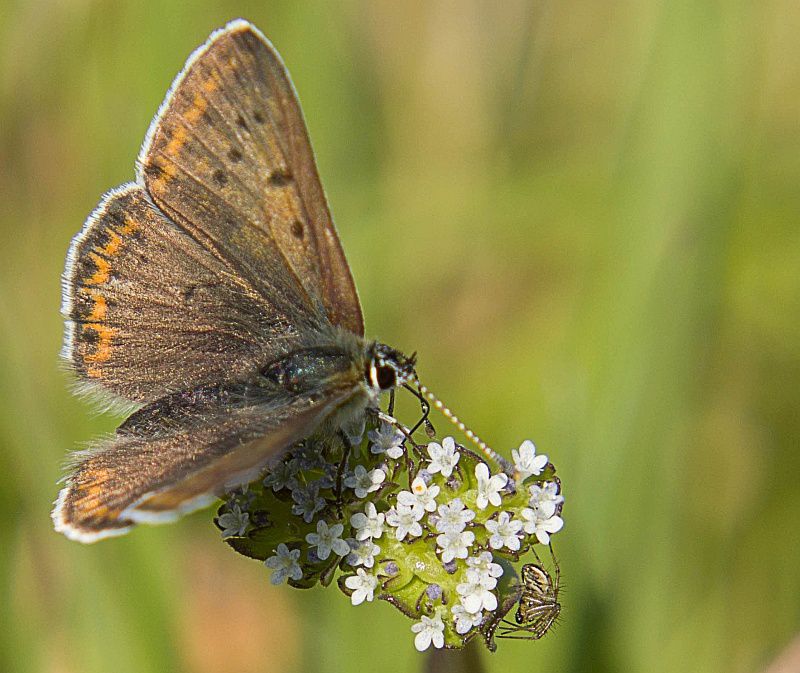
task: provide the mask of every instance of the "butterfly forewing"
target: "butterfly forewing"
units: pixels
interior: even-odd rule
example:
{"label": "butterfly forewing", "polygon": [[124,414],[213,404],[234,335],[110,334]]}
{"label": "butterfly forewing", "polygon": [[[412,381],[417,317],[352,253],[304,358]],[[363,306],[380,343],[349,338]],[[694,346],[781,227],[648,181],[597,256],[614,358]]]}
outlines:
{"label": "butterfly forewing", "polygon": [[280,356],[299,340],[298,332],[314,323],[314,315],[297,312],[294,286],[278,273],[263,282],[271,286],[271,293],[259,292],[224,261],[152,206],[140,186],[131,184],[109,193],[90,219],[91,226],[74,240],[64,277],[66,333],[63,355],[81,378],[130,401],[149,402],[176,390],[188,390],[205,383],[219,383],[244,379],[267,361]]}
{"label": "butterfly forewing", "polygon": [[302,288],[303,303],[327,316],[329,321],[362,336],[363,322],[356,291],[325,200],[296,94],[279,56],[265,38],[249,24],[239,20],[216,34],[188,60],[152,125],[140,156],[138,176],[159,208],[232,263],[255,284],[275,273],[289,273]]}

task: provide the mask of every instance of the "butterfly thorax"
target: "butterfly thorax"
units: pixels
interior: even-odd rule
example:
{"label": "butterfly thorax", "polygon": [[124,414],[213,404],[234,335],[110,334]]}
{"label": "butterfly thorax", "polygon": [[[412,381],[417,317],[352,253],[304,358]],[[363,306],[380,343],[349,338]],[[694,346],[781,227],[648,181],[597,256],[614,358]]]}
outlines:
{"label": "butterfly thorax", "polygon": [[296,350],[266,365],[260,373],[266,380],[288,391],[298,393],[311,392],[322,385],[327,389],[338,384],[351,386],[358,382],[366,386],[375,402],[379,394],[405,383],[414,376],[414,357],[408,357],[395,349],[380,343],[370,343],[358,349],[336,346],[317,346]]}
{"label": "butterfly thorax", "polygon": [[323,385],[329,386],[339,380],[344,384],[351,384],[359,369],[358,364],[350,353],[329,348],[308,348],[293,352],[269,364],[261,370],[261,375],[268,381],[290,392],[298,393],[309,392]]}

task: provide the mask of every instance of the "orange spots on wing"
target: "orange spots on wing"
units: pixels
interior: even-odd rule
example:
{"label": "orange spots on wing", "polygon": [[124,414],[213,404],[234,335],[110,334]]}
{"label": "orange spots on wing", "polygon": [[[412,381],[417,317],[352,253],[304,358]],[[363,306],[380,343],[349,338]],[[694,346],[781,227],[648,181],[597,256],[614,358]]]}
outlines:
{"label": "orange spots on wing", "polygon": [[95,292],[92,296],[94,303],[92,310],[86,319],[91,322],[101,322],[105,319],[107,312],[107,303],[105,297]]}
{"label": "orange spots on wing", "polygon": [[[176,128],[172,137],[164,149],[165,154],[172,156],[177,154],[186,142],[188,138],[188,133],[185,127],[180,126]],[[161,166],[165,172],[169,172],[170,165]],[[172,167],[173,173],[174,176],[174,167]]]}
{"label": "orange spots on wing", "polygon": [[[92,330],[96,332],[98,339],[94,352],[83,356],[84,362],[100,363],[105,362],[111,357],[111,345],[112,339],[115,333],[114,329],[98,322],[92,322],[83,324],[83,331]],[[88,375],[93,376],[93,374]]]}
{"label": "orange spots on wing", "polygon": [[89,254],[90,259],[95,263],[96,269],[93,275],[83,282],[87,285],[101,285],[109,280],[111,267],[111,259],[119,253],[123,245],[123,240],[125,236],[129,235],[142,225],[125,213],[125,223],[116,231],[107,225],[104,230],[108,237],[104,246],[95,246]]}
{"label": "orange spots on wing", "polygon": [[[92,473],[92,478],[94,482],[87,489],[87,493],[91,496],[96,497],[102,494],[104,489],[98,482],[102,480],[98,473]],[[100,472],[106,472],[104,469]]]}
{"label": "orange spots on wing", "polygon": [[[110,511],[108,506],[101,503],[101,500],[97,497],[86,496],[75,502],[74,506],[81,514],[81,518],[87,518],[87,515],[93,518],[103,518],[109,515]],[[114,512],[114,518],[116,518],[116,512]]]}
{"label": "orange spots on wing", "polygon": [[84,282],[88,285],[99,285],[108,282],[111,265],[109,261],[94,252],[90,252],[89,256],[95,263],[97,268],[94,274]]}
{"label": "orange spots on wing", "polygon": [[218,88],[218,84],[215,78],[209,78],[204,80],[202,84],[203,89],[208,93],[212,93]]}
{"label": "orange spots on wing", "polygon": [[108,241],[104,247],[98,250],[99,252],[107,257],[112,257],[117,254],[121,246],[122,238],[119,234],[109,227],[105,227],[105,231],[109,237]]}
{"label": "orange spots on wing", "polygon": [[[156,152],[156,156],[151,155],[148,160],[160,169],[157,176],[153,178],[150,187],[158,192],[163,191],[170,180],[175,177],[178,171],[177,165],[172,159],[178,155],[189,139],[189,132],[186,126],[176,126],[172,131],[171,136],[162,150]],[[207,110],[209,103],[203,92],[197,91],[194,95],[191,103],[185,111],[178,111],[188,125],[195,124],[200,120]],[[212,77],[203,81],[201,85],[204,93],[210,93],[218,89],[218,84]]]}
{"label": "orange spots on wing", "polygon": [[188,133],[185,127],[177,127],[163,151],[164,156],[153,157],[151,161],[160,168],[160,174],[152,181],[151,186],[155,191],[163,191],[167,184],[177,173],[177,165],[168,157],[173,157],[177,155],[188,139]]}
{"label": "orange spots on wing", "polygon": [[187,120],[188,121],[193,123],[199,120],[207,108],[208,103],[206,99],[198,93],[195,93],[192,105],[184,115]]}
{"label": "orange spots on wing", "polygon": [[126,236],[132,233],[141,227],[141,224],[132,218],[126,213],[124,217],[125,223],[121,228],[120,226],[119,232],[122,236]]}

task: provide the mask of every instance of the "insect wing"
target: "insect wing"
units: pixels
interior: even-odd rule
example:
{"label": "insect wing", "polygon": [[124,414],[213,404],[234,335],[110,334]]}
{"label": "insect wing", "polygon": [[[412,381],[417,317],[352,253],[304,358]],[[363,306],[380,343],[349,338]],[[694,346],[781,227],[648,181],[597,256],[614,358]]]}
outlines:
{"label": "insect wing", "polygon": [[228,260],[255,285],[275,274],[290,273],[302,287],[305,301],[325,314],[330,322],[363,336],[363,320],[356,290],[327,205],[296,93],[279,55],[263,35],[247,22],[238,19],[214,34],[189,59],[170,90],[150,128],[140,154],[137,178],[164,212]]}
{"label": "insect wing", "polygon": [[[234,387],[215,394],[205,404],[192,400],[182,416],[175,408],[170,412],[181,419],[172,425],[167,418],[156,424],[142,423],[140,428],[126,423],[115,436],[80,457],[58,498],[52,516],[56,530],[75,540],[89,542],[127,532],[136,522],[163,523],[172,521],[184,514],[207,505],[224,490],[249,481],[274,457],[311,433],[328,414],[353,396],[355,389],[351,386],[342,385],[323,394],[251,394],[245,389]],[[229,402],[232,396],[240,401],[234,405]],[[148,417],[145,410],[138,418]]]}
{"label": "insect wing", "polygon": [[89,219],[85,229],[73,240],[64,274],[64,298],[65,336],[62,355],[87,390],[103,390],[135,402],[150,402],[176,390],[188,390],[205,383],[219,383],[243,379],[265,362],[281,355],[299,338],[298,329],[309,329],[314,315],[298,314],[296,295],[289,274],[273,276],[263,282],[271,284],[271,292],[258,292],[221,259],[151,205],[142,187],[130,183],[108,194]]}

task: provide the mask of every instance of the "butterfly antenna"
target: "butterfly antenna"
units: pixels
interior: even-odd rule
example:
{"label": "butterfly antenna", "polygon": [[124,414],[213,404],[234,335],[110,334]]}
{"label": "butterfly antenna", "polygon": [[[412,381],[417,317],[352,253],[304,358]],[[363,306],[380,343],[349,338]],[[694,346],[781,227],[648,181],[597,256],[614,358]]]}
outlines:
{"label": "butterfly antenna", "polygon": [[512,473],[514,470],[513,466],[504,458],[495,451],[469,428],[437,397],[425,386],[419,382],[417,377],[416,382],[419,391],[422,396],[429,401],[432,406],[439,411],[454,425],[489,459],[502,469],[505,473]]}

